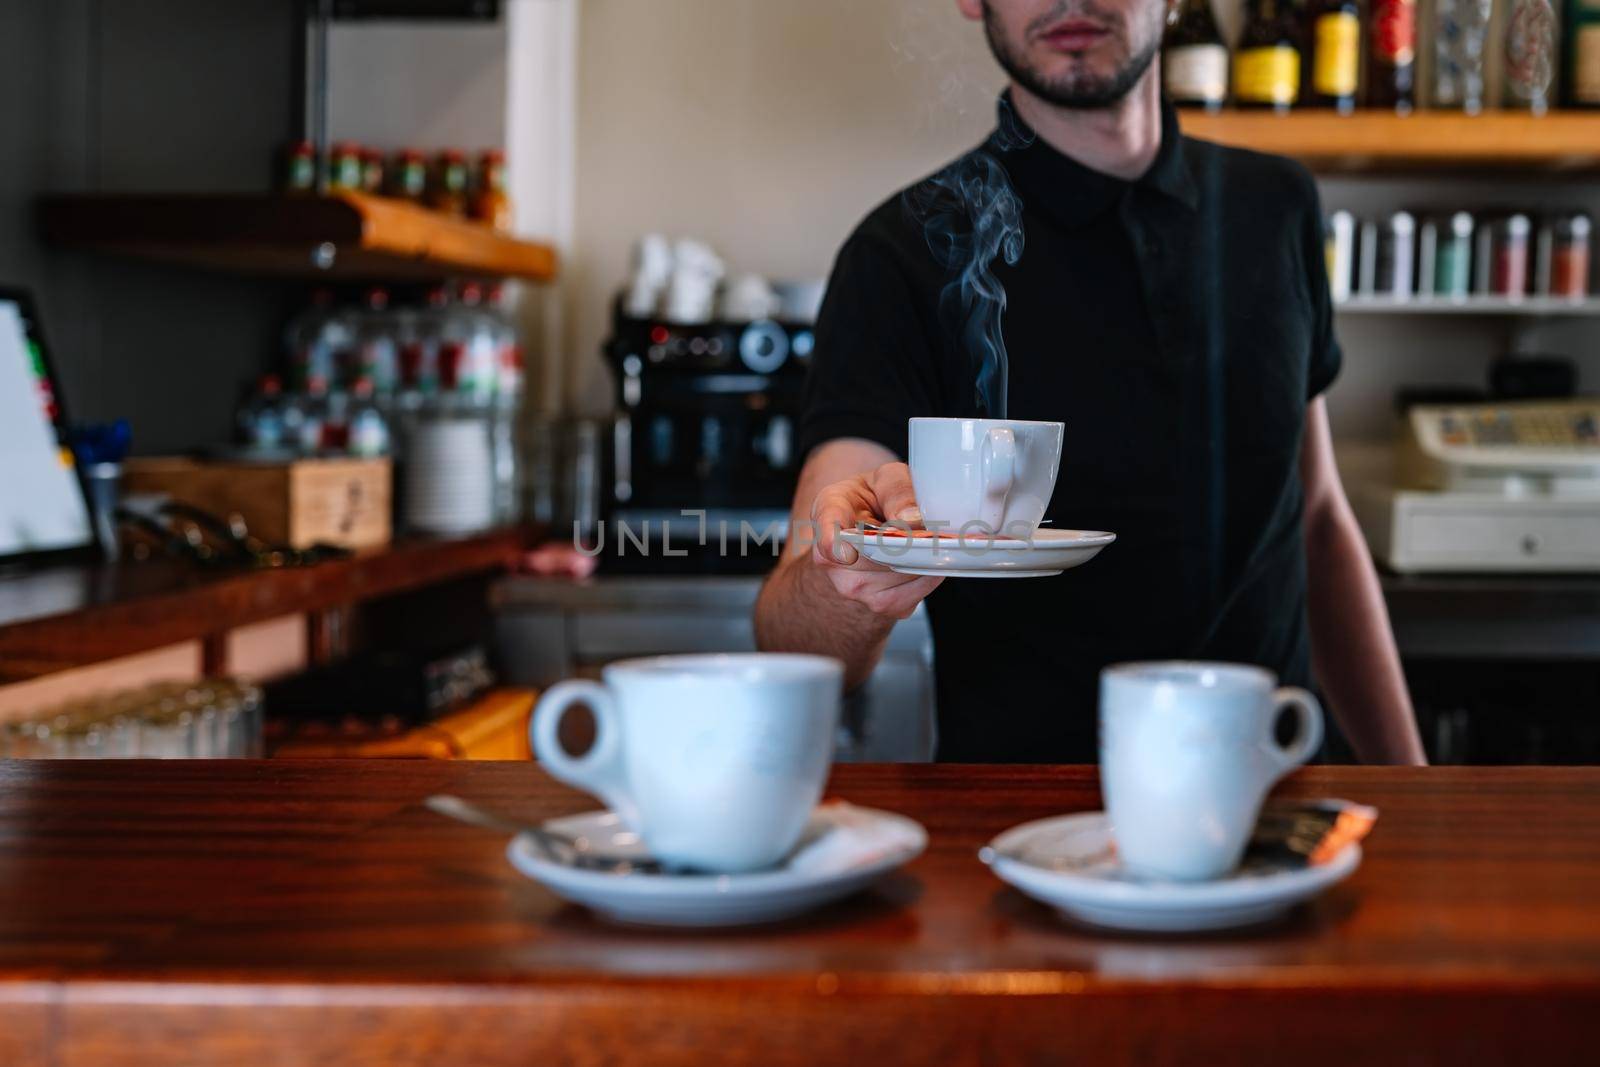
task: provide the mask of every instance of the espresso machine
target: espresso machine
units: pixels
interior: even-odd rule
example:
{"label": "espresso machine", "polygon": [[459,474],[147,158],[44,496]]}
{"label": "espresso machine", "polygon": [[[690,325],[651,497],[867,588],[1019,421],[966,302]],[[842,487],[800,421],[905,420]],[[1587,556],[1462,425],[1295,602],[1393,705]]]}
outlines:
{"label": "espresso machine", "polygon": [[773,318],[752,321],[687,324],[628,315],[620,299],[614,309],[612,335],[602,350],[616,377],[616,406],[607,452],[601,512],[609,539],[600,557],[605,570],[627,573],[760,573],[770,568],[784,533],[800,457],[795,449],[804,378],[815,342],[811,322]]}

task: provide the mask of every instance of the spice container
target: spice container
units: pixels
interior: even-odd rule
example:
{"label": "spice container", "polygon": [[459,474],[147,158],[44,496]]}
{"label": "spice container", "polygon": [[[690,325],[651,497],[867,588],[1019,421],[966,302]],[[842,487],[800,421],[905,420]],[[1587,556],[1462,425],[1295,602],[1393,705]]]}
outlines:
{"label": "spice container", "polygon": [[397,153],[392,159],[387,171],[388,193],[393,197],[419,204],[424,201],[427,190],[427,166],[423,154],[415,149],[407,148]]}
{"label": "spice container", "polygon": [[461,152],[454,150],[444,150],[437,155],[427,198],[428,206],[443,213],[455,216],[466,216],[468,206],[467,191],[467,165]]}
{"label": "spice container", "polygon": [[1352,212],[1342,210],[1334,212],[1329,218],[1325,232],[1325,258],[1331,298],[1336,303],[1350,299],[1354,266],[1354,252],[1356,225]]}
{"label": "spice container", "polygon": [[1415,288],[1414,258],[1416,226],[1414,217],[1408,211],[1395,212],[1377,231],[1372,291],[1376,295],[1390,296],[1396,299],[1409,299]]}
{"label": "spice container", "polygon": [[1555,297],[1581,298],[1588,295],[1591,257],[1591,221],[1588,215],[1579,213],[1558,217],[1552,224],[1549,282],[1549,293]]}
{"label": "spice container", "polygon": [[1475,225],[1472,214],[1463,211],[1444,217],[1429,220],[1423,227],[1419,242],[1419,290],[1437,297],[1455,300],[1464,299],[1470,292],[1473,236]]}
{"label": "spice container", "polygon": [[1530,251],[1531,221],[1527,215],[1515,214],[1496,222],[1492,230],[1492,258],[1489,271],[1491,294],[1519,299],[1527,293],[1528,286]]}
{"label": "spice container", "polygon": [[349,142],[341,142],[331,148],[328,170],[328,185],[331,190],[362,191],[364,176],[364,153],[359,145]]}

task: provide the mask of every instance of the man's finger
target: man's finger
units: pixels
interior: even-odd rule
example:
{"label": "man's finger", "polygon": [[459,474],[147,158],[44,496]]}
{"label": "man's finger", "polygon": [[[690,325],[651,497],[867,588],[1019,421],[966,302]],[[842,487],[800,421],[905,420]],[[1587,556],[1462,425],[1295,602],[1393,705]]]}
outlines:
{"label": "man's finger", "polygon": [[825,489],[818,495],[813,510],[813,518],[816,524],[816,550],[820,559],[846,565],[854,564],[858,556],[857,549],[837,537],[840,530],[854,527],[855,516],[848,495],[835,490]]}
{"label": "man's finger", "polygon": [[871,484],[882,518],[887,521],[898,521],[918,525],[922,522],[922,514],[916,503],[914,490],[908,467],[903,463],[892,463],[879,467],[871,476]]}

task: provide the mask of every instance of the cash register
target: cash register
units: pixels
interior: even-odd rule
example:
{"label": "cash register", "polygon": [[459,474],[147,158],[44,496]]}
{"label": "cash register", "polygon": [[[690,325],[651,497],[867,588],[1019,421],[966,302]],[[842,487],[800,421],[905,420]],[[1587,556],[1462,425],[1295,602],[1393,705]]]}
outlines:
{"label": "cash register", "polygon": [[1402,412],[1399,439],[1393,451],[1353,457],[1346,476],[1351,500],[1375,557],[1397,572],[1600,572],[1600,397],[1555,400],[1411,405]]}

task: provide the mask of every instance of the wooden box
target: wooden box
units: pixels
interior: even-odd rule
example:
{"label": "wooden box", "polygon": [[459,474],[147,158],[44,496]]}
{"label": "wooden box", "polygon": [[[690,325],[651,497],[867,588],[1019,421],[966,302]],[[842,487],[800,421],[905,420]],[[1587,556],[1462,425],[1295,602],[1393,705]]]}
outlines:
{"label": "wooden box", "polygon": [[269,542],[304,547],[320,542],[355,548],[379,547],[391,541],[392,473],[388,458],[345,458],[307,459],[275,463],[195,460],[181,457],[130,459],[125,465],[123,493],[159,492],[223,517],[235,512],[243,517],[251,533]]}

